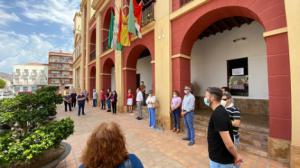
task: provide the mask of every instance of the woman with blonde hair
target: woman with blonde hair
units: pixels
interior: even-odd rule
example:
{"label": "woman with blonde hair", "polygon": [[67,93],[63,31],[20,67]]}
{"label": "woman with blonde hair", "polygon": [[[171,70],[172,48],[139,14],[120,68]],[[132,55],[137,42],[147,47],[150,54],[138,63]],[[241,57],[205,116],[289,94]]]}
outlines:
{"label": "woman with blonde hair", "polygon": [[92,133],[87,142],[87,146],[83,152],[81,159],[83,164],[78,168],[144,168],[141,162],[136,155],[127,153],[125,138],[118,124],[112,122],[110,123],[103,123],[96,128]]}

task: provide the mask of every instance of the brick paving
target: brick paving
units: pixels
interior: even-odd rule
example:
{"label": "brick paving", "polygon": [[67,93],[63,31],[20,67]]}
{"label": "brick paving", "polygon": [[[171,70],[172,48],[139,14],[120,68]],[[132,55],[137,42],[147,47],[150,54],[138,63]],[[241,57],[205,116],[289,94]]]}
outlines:
{"label": "brick paving", "polygon": [[[63,112],[62,106],[58,106],[58,119],[70,117],[75,121],[75,132],[65,141],[72,145],[72,149],[71,152],[66,159],[61,162],[56,168],[79,168],[81,152],[86,145],[86,141],[91,132],[96,126],[102,122],[108,122],[113,121],[119,123],[126,137],[128,151],[137,155],[141,160],[145,168],[207,168],[209,163],[208,159],[207,144],[205,137],[198,137],[194,146],[187,146],[187,142],[180,139],[185,135],[181,134],[176,134],[168,130],[154,130],[149,128],[147,120],[138,121],[132,114],[124,113],[118,113],[117,115],[113,115],[105,111],[102,111],[98,108],[86,107],[86,115],[78,118],[76,109],[71,112]],[[284,168],[288,166],[272,160],[243,152],[240,152],[244,160],[242,168]]]}

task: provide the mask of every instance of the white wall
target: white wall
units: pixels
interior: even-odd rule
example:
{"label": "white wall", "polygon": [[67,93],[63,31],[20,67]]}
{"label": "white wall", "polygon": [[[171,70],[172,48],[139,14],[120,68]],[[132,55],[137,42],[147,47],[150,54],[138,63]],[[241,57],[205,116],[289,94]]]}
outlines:
{"label": "white wall", "polygon": [[[264,31],[258,22],[253,22],[249,25],[244,25],[239,28],[234,28],[230,31],[226,31],[204,38],[201,40],[196,41],[193,47],[191,57],[191,82],[198,85],[200,89],[196,94],[197,96],[204,95],[205,89],[210,86],[214,86],[218,87],[227,86],[227,60],[239,58],[248,57],[249,96],[245,98],[260,99],[268,99],[268,82],[267,67],[266,48],[264,39],[262,35]],[[246,37],[246,40],[234,43],[233,40],[242,37]]]}
{"label": "white wall", "polygon": [[112,67],[111,72],[111,88],[112,92],[114,90],[116,90],[116,86],[115,75],[115,67]]}
{"label": "white wall", "polygon": [[142,82],[143,80],[146,87],[146,93],[148,93],[150,89],[151,91],[152,89],[152,71],[151,56],[146,56],[148,57],[145,57],[138,59],[137,64],[137,69],[136,73],[139,74]]}

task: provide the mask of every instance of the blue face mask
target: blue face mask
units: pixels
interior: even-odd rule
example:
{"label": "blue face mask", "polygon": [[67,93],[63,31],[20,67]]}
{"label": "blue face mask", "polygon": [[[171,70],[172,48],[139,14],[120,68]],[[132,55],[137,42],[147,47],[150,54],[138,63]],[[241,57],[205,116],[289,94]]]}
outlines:
{"label": "blue face mask", "polygon": [[204,104],[207,106],[210,106],[210,102],[205,96],[204,100]]}

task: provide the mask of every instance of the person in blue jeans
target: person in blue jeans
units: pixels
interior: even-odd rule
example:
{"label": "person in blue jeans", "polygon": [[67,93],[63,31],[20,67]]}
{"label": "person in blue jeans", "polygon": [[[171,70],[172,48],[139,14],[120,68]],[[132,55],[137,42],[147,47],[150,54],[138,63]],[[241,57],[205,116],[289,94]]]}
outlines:
{"label": "person in blue jeans", "polygon": [[107,112],[111,112],[111,98],[112,94],[110,90],[111,89],[107,89],[106,95],[107,107]]}
{"label": "person in blue jeans", "polygon": [[119,125],[113,122],[108,123],[104,122],[94,129],[87,142],[87,145],[82,153],[81,159],[82,163],[78,168],[143,168],[143,164],[137,156],[133,154],[129,154],[126,148],[126,144],[124,135],[121,130]]}
{"label": "person in blue jeans", "polygon": [[191,88],[187,86],[185,86],[184,91],[185,95],[182,104],[182,111],[181,113],[184,118],[184,123],[187,130],[187,137],[183,138],[183,140],[185,140],[189,141],[188,145],[191,146],[195,144],[195,133],[193,124],[194,114],[195,102],[195,98],[193,94],[191,92]]}
{"label": "person in blue jeans", "polygon": [[152,91],[150,89],[148,96],[146,100],[147,107],[149,115],[149,124],[150,128],[153,128],[153,130],[156,126],[156,108],[155,110],[156,106],[155,108],[156,104],[156,98]]}
{"label": "person in blue jeans", "polygon": [[175,132],[179,133],[180,131],[180,122],[181,104],[182,101],[180,96],[179,95],[178,91],[174,91],[173,94],[173,96],[171,102],[171,111],[170,111],[173,116],[173,120],[174,124],[173,132]]}
{"label": "person in blue jeans", "polygon": [[82,115],[80,114],[85,115],[84,110],[84,109],[86,98],[84,95],[84,92],[80,92],[82,93],[77,96],[78,106],[78,116]]}

